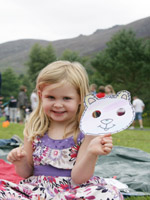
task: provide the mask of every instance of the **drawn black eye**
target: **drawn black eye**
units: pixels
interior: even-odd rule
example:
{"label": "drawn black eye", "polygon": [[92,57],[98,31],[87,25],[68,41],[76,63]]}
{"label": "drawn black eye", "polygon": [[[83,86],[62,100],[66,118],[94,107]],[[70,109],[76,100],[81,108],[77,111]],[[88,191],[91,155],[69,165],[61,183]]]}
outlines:
{"label": "drawn black eye", "polygon": [[117,111],[117,115],[119,116],[123,116],[125,113],[125,109],[123,108],[119,108]]}
{"label": "drawn black eye", "polygon": [[93,112],[92,115],[95,119],[96,118],[100,117],[101,113],[99,110],[97,110]]}

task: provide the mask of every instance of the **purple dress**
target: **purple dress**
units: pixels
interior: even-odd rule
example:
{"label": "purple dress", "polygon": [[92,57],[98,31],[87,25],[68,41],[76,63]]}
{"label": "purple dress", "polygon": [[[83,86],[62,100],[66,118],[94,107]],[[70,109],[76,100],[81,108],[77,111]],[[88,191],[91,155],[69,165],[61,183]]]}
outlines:
{"label": "purple dress", "polygon": [[4,180],[0,180],[0,189],[1,187],[0,195],[0,199],[10,200],[19,200],[17,199],[25,200],[29,199],[36,200],[52,200],[50,199],[59,200],[74,200],[78,199],[83,200],[87,199],[104,200],[122,200],[123,198],[120,192],[113,186],[106,184],[103,178],[101,178],[94,176],[87,182],[79,185],[73,184],[71,177],[71,171],[75,163],[78,151],[82,142],[84,138],[84,134],[80,133],[77,140],[77,144],[74,143],[73,136],[62,140],[52,140],[46,133],[42,138],[38,137],[33,141],[33,147],[34,175],[20,182],[18,185],[14,183]]}

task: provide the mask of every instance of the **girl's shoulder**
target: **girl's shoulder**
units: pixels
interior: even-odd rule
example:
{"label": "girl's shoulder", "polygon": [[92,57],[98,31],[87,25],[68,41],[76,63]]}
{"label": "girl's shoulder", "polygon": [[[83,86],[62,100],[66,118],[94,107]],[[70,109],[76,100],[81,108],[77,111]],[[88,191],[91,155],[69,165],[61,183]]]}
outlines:
{"label": "girl's shoulder", "polygon": [[82,141],[85,137],[85,136],[81,131],[78,136],[77,141],[78,142]]}
{"label": "girl's shoulder", "polygon": [[34,150],[42,141],[42,138],[45,136],[41,136],[38,135],[33,139],[32,144]]}

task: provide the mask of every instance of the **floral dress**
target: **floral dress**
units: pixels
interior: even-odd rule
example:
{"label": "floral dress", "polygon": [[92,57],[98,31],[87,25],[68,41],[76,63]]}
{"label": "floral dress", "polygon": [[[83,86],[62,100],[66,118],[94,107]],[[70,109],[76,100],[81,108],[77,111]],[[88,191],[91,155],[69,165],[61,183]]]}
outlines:
{"label": "floral dress", "polygon": [[82,184],[78,185],[73,183],[71,177],[71,170],[75,163],[78,151],[82,142],[84,138],[84,134],[80,133],[77,140],[77,144],[74,143],[73,136],[62,140],[52,140],[46,133],[42,138],[36,137],[33,143],[33,151],[34,171],[33,176],[21,181],[18,185],[14,183],[4,180],[0,180],[0,200],[25,200],[29,199],[34,200],[52,200],[50,199],[59,200],[74,200],[78,199],[83,200],[87,199],[88,200],[122,200],[123,198],[121,194],[116,187],[106,184],[104,179],[94,176],[88,181]]}

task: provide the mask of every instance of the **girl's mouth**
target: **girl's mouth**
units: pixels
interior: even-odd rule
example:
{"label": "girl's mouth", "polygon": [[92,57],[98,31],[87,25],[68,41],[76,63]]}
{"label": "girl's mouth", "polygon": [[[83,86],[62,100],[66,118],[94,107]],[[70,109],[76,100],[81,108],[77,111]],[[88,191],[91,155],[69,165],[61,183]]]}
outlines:
{"label": "girl's mouth", "polygon": [[62,114],[66,112],[67,111],[53,111],[55,110],[51,111],[54,112],[56,114]]}

